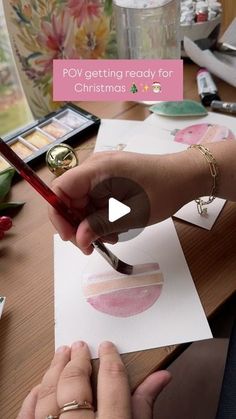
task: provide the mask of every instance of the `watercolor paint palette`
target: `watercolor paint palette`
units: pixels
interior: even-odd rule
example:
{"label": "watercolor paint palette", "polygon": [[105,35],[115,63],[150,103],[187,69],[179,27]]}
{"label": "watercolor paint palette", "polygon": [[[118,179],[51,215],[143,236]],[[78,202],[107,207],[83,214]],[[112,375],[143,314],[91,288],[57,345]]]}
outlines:
{"label": "watercolor paint palette", "polygon": [[[16,132],[3,138],[4,140],[16,153],[20,157],[26,162],[29,163],[44,155],[51,146],[63,142],[71,144],[82,141],[83,137],[94,130],[97,130],[100,124],[100,119],[96,116],[71,103],[67,103],[63,108],[44,117],[22,128]],[[8,168],[10,164],[0,156],[0,172]]]}

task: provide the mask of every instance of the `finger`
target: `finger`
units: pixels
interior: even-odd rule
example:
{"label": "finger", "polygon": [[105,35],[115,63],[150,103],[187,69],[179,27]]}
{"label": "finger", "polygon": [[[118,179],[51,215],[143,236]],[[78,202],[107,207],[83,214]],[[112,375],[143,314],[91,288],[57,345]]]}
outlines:
{"label": "finger", "polygon": [[77,209],[82,210],[88,206],[89,204],[89,199],[88,194],[87,196],[81,197],[74,199],[71,200],[71,206]]}
{"label": "finger", "polygon": [[73,227],[61,216],[57,213],[57,211],[52,208],[48,208],[49,214],[49,219],[50,217],[52,223],[59,234],[61,239],[64,241],[70,241],[84,253],[84,254],[89,255],[93,252],[94,248],[90,243],[88,246],[81,248],[78,244],[76,239],[76,235]]}
{"label": "finger", "polygon": [[111,225],[105,217],[100,217],[99,212],[95,212],[97,213],[83,220],[80,224],[77,230],[76,235],[76,242],[79,248],[84,252],[88,249],[95,240],[100,239],[105,242],[108,242],[113,244],[118,241],[118,236],[116,228]]}
{"label": "finger", "polygon": [[45,374],[42,381],[39,392],[38,396],[38,400],[36,408],[35,417],[37,419],[41,419],[47,417],[47,415],[57,415],[58,413],[59,407],[57,403],[57,399],[56,390],[60,375],[63,370],[65,366],[70,360],[70,348],[66,346],[61,346],[63,347],[58,348],[54,355],[53,359],[49,368]]}
{"label": "finger", "polygon": [[93,241],[94,242],[99,236],[93,231],[87,218],[81,222],[77,230],[76,235],[76,242],[79,248],[85,253],[87,248],[88,249],[91,245]]}
{"label": "finger", "polygon": [[17,417],[17,419],[35,419],[35,410],[38,396],[39,388],[41,386],[37,385],[39,386],[34,387],[29,394],[28,394],[23,403],[19,413]]}
{"label": "finger", "polygon": [[118,234],[114,233],[106,236],[104,236],[101,238],[103,242],[109,243],[112,244],[116,244],[118,241]]}
{"label": "finger", "polygon": [[113,222],[110,222],[109,217],[107,213],[107,209],[103,208],[95,211],[88,216],[82,221],[78,227],[76,234],[76,241],[81,250],[84,251],[93,242],[99,238],[116,234],[116,235],[134,228],[139,228],[143,227],[147,225],[147,219],[144,220],[145,217],[139,214],[138,211],[133,211],[118,219]]}
{"label": "finger", "polygon": [[52,188],[55,193],[62,199],[66,202],[66,199],[72,200],[74,199],[79,200],[82,198],[86,197],[90,190],[91,180],[94,174],[91,170],[91,165],[87,162],[76,167],[71,169],[56,179],[52,183]]}
{"label": "finger", "polygon": [[98,416],[104,419],[109,419],[111,418],[116,419],[120,418],[125,419],[131,419],[131,408],[130,391],[126,369],[116,348],[111,342],[103,342],[100,346],[99,351],[100,363],[98,375]]}
{"label": "finger", "polygon": [[168,383],[169,383],[171,379],[171,374],[167,371],[158,371],[147,377],[145,381],[138,387],[132,397],[132,405],[133,419],[152,419],[153,415],[153,405],[157,397]]}
{"label": "finger", "polygon": [[[81,182],[81,177],[76,169],[74,173],[72,168],[71,170],[72,174],[67,172],[59,178],[53,181],[52,188],[55,194],[65,203],[67,207],[71,209],[75,209],[81,212],[78,212],[78,220],[85,218],[84,210],[88,202],[88,196],[89,184],[84,188],[86,182]],[[74,233],[75,233],[74,229],[69,222],[64,219],[51,205],[48,209],[49,217],[56,230],[57,230],[63,240],[70,240]],[[78,187],[77,183],[80,182],[79,187]],[[77,186],[76,188],[75,183]]]}
{"label": "finger", "polygon": [[63,217],[52,207],[48,207],[48,212],[49,218],[53,225],[55,229],[59,234],[62,240],[65,241],[73,240],[74,237],[75,239],[75,228]]}
{"label": "finger", "polygon": [[[62,373],[58,384],[57,393],[57,399],[58,403],[61,408],[66,404],[75,401],[79,403],[88,402],[92,404],[92,391],[90,381],[90,377],[92,369],[89,350],[87,344],[81,341],[74,343],[71,348],[71,361],[67,364]],[[70,413],[67,412],[59,417],[62,419],[65,414],[66,419],[89,419],[94,418],[94,413],[90,410],[85,410],[81,409]]]}

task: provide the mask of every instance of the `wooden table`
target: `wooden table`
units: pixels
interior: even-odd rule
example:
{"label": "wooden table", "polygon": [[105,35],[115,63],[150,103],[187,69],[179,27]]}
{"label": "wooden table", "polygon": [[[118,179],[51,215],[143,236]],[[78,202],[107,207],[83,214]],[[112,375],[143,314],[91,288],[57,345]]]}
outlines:
{"label": "wooden table", "polygon": [[221,2],[223,10],[222,23],[222,29],[226,29],[236,16],[236,4],[235,0],[222,0],[219,2]]}
{"label": "wooden table", "polygon": [[[54,315],[53,292],[53,238],[54,230],[47,217],[47,205],[37,193],[24,181],[19,181],[12,189],[11,199],[26,201],[26,205],[14,218],[14,227],[0,244],[0,292],[7,297],[4,314],[0,322],[0,417],[6,419],[14,419],[24,398],[31,388],[38,383],[49,364],[54,352]],[[236,288],[236,203],[227,203],[211,232],[190,225],[184,222],[175,220],[175,225],[198,292],[208,318],[232,296]],[[183,349],[183,345],[179,345],[123,355],[123,359],[128,368],[132,389],[151,371],[168,365],[173,358]],[[142,120],[150,114],[147,108],[134,102],[116,103],[84,103],[80,105],[102,118],[112,118]],[[187,63],[185,67],[185,82],[184,97],[198,100],[195,77],[197,69],[195,65]],[[216,80],[222,100],[236,100],[236,89],[220,81]],[[93,150],[95,136],[76,148],[82,161]],[[37,172],[49,185],[53,177],[45,167],[40,167]]]}

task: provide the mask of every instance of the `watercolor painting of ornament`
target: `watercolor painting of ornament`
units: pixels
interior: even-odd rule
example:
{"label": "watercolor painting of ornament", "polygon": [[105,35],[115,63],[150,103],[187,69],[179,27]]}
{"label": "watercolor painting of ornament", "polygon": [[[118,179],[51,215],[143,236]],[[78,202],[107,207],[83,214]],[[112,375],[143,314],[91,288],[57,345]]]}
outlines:
{"label": "watercolor painting of ornament", "polygon": [[12,47],[17,67],[24,90],[32,112],[35,117],[40,117],[57,108],[60,104],[52,101],[52,71],[54,59],[92,59],[117,58],[114,24],[112,12],[112,0],[3,0],[5,16]]}

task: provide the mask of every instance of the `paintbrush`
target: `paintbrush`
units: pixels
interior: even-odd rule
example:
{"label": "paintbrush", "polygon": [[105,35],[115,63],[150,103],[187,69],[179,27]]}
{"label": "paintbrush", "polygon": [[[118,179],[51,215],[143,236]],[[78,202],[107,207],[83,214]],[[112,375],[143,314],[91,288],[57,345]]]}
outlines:
{"label": "paintbrush", "polygon": [[[31,186],[53,207],[56,209],[59,214],[63,217],[76,229],[77,229],[81,221],[78,215],[73,212],[39,177],[31,168],[28,164],[26,164],[0,137],[0,152],[4,157]],[[123,274],[127,275],[131,275],[133,272],[133,266],[121,260],[108,249],[100,240],[97,240],[92,243],[93,246],[106,261],[117,271]]]}
{"label": "paintbrush", "polygon": [[[31,168],[28,164],[26,164],[0,137],[0,152],[4,157],[31,186],[53,207],[57,210],[57,212],[69,222],[76,230],[81,222],[80,216],[66,206],[66,205],[42,180]],[[99,240],[95,240],[92,244],[93,246],[106,261],[118,272],[125,275],[136,275],[142,273],[143,275],[152,273],[159,270],[159,265],[155,263],[141,264],[133,266],[121,260],[115,255]]]}

